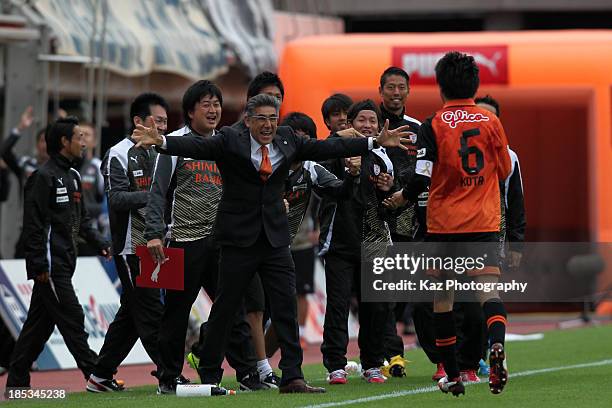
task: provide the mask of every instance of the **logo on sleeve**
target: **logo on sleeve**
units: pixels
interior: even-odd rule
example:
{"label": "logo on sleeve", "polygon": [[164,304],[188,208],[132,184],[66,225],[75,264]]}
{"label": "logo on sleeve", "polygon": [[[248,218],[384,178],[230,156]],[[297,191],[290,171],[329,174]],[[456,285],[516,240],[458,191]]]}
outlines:
{"label": "logo on sleeve", "polygon": [[143,170],[134,170],[133,172],[133,176],[136,177],[140,177],[144,175]]}
{"label": "logo on sleeve", "polygon": [[426,148],[422,148],[417,150],[417,158],[420,158],[425,156],[426,154]]}

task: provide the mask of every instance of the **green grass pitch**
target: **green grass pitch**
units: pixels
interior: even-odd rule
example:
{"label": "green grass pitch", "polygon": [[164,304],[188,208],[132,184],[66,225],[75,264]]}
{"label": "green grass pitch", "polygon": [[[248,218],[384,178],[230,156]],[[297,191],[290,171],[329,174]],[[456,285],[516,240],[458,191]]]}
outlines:
{"label": "green grass pitch", "polygon": [[[456,398],[433,389],[431,378],[434,369],[421,350],[411,350],[406,356],[411,362],[407,367],[408,376],[402,379],[391,378],[384,384],[367,384],[357,376],[351,376],[347,385],[327,386],[328,393],[320,395],[280,395],[274,390],[221,397],[179,398],[172,396],[156,396],[154,386],[139,387],[115,394],[73,393],[63,400],[27,401],[13,401],[0,404],[5,407],[19,406],[24,408],[37,406],[71,408],[139,407],[152,408],[197,407],[246,407],[250,408],[351,406],[406,407],[538,407],[572,407],[612,407],[612,325],[571,330],[546,332],[544,339],[539,341],[513,342],[507,344],[508,364],[511,379],[501,395],[491,395],[485,382],[466,386],[466,395]],[[320,364],[304,366],[305,377],[313,385],[326,386],[324,368]],[[227,378],[223,385],[235,389],[236,384],[233,378]],[[186,377],[197,378],[196,372],[186,372]]]}

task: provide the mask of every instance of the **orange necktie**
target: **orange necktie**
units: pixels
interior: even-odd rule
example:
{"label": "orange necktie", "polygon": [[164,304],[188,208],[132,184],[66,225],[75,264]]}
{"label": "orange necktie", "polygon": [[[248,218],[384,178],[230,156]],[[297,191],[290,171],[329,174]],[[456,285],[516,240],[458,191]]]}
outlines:
{"label": "orange necktie", "polygon": [[259,171],[261,180],[265,182],[266,182],[269,176],[271,175],[272,171],[272,167],[268,154],[268,150],[267,146],[261,146],[262,159],[260,165],[260,169]]}

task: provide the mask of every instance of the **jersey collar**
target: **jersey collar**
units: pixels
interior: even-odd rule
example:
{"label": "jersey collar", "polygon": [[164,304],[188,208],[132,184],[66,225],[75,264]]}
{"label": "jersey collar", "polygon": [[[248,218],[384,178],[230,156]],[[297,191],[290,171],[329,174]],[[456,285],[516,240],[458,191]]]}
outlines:
{"label": "jersey collar", "polygon": [[459,99],[449,100],[444,104],[444,108],[454,107],[461,106],[475,106],[475,103],[473,98],[468,98],[464,99]]}

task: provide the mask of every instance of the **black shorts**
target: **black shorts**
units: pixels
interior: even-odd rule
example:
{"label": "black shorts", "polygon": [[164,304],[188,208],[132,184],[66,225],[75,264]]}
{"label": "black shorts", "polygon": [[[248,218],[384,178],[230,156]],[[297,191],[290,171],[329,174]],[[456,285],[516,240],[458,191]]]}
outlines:
{"label": "black shorts", "polygon": [[[469,269],[466,274],[470,277],[481,275],[500,275],[499,260],[499,239],[498,232],[479,232],[477,233],[445,234],[427,234],[425,241],[435,243],[448,243],[448,246],[442,245],[438,245],[435,249],[437,256],[463,257],[482,258],[484,268],[478,269]],[[429,269],[426,274],[436,277],[441,277],[443,271],[435,269]],[[482,245],[470,245],[470,243],[482,243]]]}
{"label": "black shorts", "polygon": [[291,252],[295,266],[296,282],[296,292],[298,295],[302,295],[314,293],[314,278],[315,256],[315,252],[314,248],[307,248],[307,249],[291,251]]}

